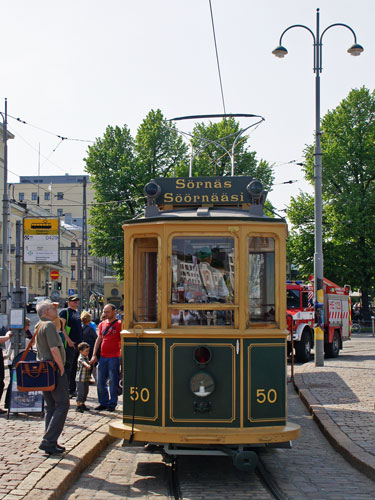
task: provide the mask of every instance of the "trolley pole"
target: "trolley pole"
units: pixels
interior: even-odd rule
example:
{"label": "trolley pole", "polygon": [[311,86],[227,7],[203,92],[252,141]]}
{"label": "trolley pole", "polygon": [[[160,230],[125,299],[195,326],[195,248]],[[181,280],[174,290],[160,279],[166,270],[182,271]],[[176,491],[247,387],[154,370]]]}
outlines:
{"label": "trolley pole", "polygon": [[285,57],[288,53],[287,49],[282,45],[282,40],[285,33],[291,29],[296,28],[302,28],[308,31],[313,37],[313,49],[315,81],[315,138],[314,161],[314,176],[315,198],[314,208],[315,214],[315,228],[314,235],[315,239],[314,262],[315,326],[314,330],[315,336],[315,366],[324,366],[324,314],[323,265],[323,228],[322,213],[323,209],[322,202],[322,161],[321,140],[320,117],[320,75],[322,71],[322,40],[325,33],[332,27],[340,26],[348,29],[352,34],[354,38],[354,44],[346,51],[351,55],[356,56],[360,55],[364,50],[362,46],[357,43],[356,34],[350,26],[342,23],[336,23],[329,25],[320,35],[320,24],[319,9],[316,10],[316,32],[306,26],[301,24],[292,25],[285,29],[281,35],[278,47],[271,52],[277,57],[281,58]]}

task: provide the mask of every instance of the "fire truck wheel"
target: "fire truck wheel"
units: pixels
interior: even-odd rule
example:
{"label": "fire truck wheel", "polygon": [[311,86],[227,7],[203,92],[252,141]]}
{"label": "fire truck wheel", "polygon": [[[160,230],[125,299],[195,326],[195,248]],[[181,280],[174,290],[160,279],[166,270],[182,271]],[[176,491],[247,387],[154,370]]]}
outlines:
{"label": "fire truck wheel", "polygon": [[305,329],[302,334],[301,339],[300,341],[296,343],[296,348],[295,346],[296,354],[296,361],[304,363],[310,361],[312,343],[311,336],[308,330],[306,329]]}
{"label": "fire truck wheel", "polygon": [[333,343],[325,344],[325,353],[327,357],[335,358],[338,357],[340,349],[340,340],[339,333],[335,330],[332,342]]}

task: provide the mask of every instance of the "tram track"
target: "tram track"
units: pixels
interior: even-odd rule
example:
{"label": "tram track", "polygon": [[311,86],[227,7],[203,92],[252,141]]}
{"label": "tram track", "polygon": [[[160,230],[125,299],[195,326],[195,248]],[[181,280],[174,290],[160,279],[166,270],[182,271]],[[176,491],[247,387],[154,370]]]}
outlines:
{"label": "tram track", "polygon": [[181,500],[193,498],[199,498],[199,500],[213,500],[219,498],[229,498],[233,497],[245,500],[288,500],[288,498],[278,486],[260,459],[255,472],[242,472],[237,470],[232,463],[224,458],[211,458],[203,462],[203,457],[179,457],[177,458],[169,458],[165,464],[166,470],[166,486],[168,493],[168,500]]}
{"label": "tram track", "polygon": [[178,463],[177,459],[172,459],[170,463],[165,463],[166,471],[166,476],[168,495],[171,500],[183,500],[179,480],[177,464]]}
{"label": "tram track", "polygon": [[256,473],[264,485],[272,496],[273,500],[288,500],[288,497],[284,494],[265,467],[261,459],[259,457],[258,463],[256,469]]}

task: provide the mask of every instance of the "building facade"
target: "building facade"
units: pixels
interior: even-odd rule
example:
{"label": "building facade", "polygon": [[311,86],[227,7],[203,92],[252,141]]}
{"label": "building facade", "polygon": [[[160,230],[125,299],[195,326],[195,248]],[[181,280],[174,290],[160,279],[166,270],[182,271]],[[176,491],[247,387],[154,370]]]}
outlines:
{"label": "building facade", "polygon": [[[49,215],[59,217],[63,228],[73,234],[71,242],[69,284],[66,291],[81,294],[86,306],[92,292],[98,296],[102,296],[104,292],[104,276],[113,274],[110,259],[106,257],[97,257],[90,254],[90,248],[88,236],[90,229],[87,222],[91,205],[94,201],[94,192],[88,175],[71,175],[67,174],[59,176],[20,176],[20,182],[11,184],[11,197],[16,202],[25,204],[29,210],[42,210]],[[87,257],[84,256],[84,248],[87,248]],[[87,262],[87,266],[82,264]]]}

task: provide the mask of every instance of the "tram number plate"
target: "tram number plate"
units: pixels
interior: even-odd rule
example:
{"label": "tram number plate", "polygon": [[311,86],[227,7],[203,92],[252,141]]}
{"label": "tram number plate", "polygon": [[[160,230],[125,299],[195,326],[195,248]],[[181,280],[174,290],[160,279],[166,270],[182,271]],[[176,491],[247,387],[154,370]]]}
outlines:
{"label": "tram number plate", "polygon": [[144,403],[148,402],[150,398],[150,394],[149,389],[146,388],[130,387],[130,397],[133,401],[137,401],[139,400],[143,402]]}
{"label": "tram number plate", "polygon": [[266,389],[257,389],[256,399],[257,403],[262,404],[267,403],[272,404],[276,403],[277,399],[277,392],[276,390],[271,388],[267,391]]}

